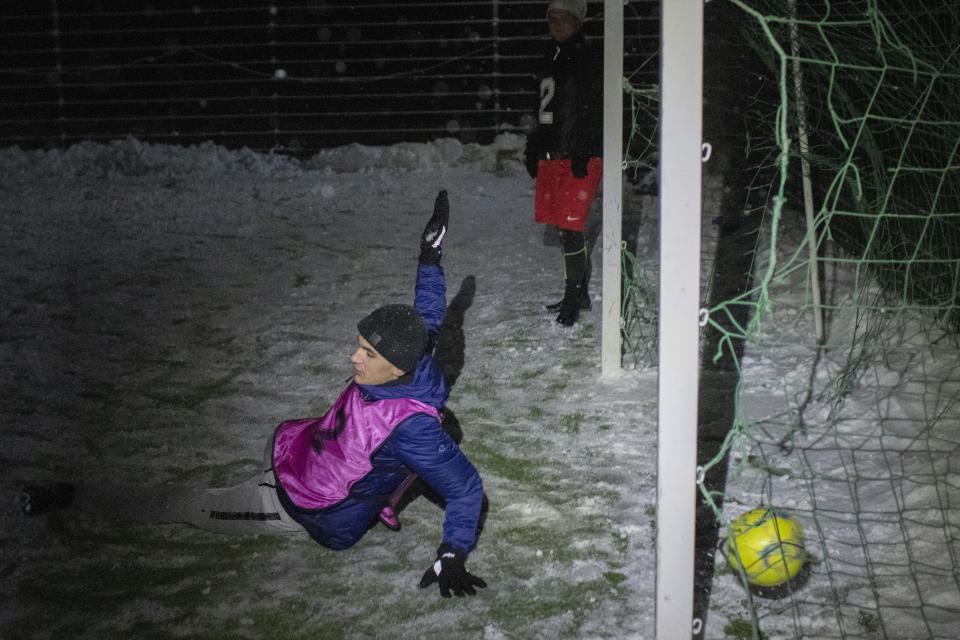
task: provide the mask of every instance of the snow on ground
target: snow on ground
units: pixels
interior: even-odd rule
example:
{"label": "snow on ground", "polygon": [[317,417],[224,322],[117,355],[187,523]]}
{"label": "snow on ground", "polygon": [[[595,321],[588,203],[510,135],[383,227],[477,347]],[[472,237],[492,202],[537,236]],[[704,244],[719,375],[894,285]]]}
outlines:
{"label": "snow on ground", "polygon": [[[657,372],[642,366],[599,380],[599,304],[571,329],[560,328],[541,306],[561,293],[560,253],[532,220],[533,184],[515,158],[519,141],[506,135],[488,148],[447,140],[382,148],[348,146],[303,161],[207,146],[181,148],[124,141],[45,152],[0,149],[0,337],[0,411],[4,431],[0,566],[0,638],[554,638],[653,638]],[[254,471],[267,436],[282,419],[322,414],[348,378],[357,319],[380,304],[411,300],[418,238],[439,188],[450,193],[451,221],[444,257],[450,303],[462,312],[462,368],[449,402],[464,431],[463,448],[480,470],[491,503],[486,528],[468,566],[490,585],[475,598],[446,600],[415,586],[439,542],[442,512],[422,497],[402,512],[399,534],[377,526],[352,550],[331,553],[302,536],[228,538],[177,525],[116,527],[70,511],[29,520],[20,516],[16,494],[23,483],[67,478],[95,488],[97,482],[228,485]],[[772,498],[799,513],[818,564],[800,602],[760,601],[757,608],[767,637],[840,637],[838,623],[853,637],[947,637],[941,618],[956,622],[957,529],[946,507],[957,504],[955,437],[897,440],[923,412],[956,413],[950,399],[960,383],[945,365],[924,360],[922,368],[904,360],[899,373],[910,382],[901,397],[881,370],[846,399],[847,420],[795,437],[795,455],[774,459],[763,439],[745,439],[734,452],[727,507],[731,517]],[[744,411],[767,426],[774,443],[789,429],[809,381],[809,327],[773,321],[782,334],[768,351],[746,353]],[[743,591],[731,574],[716,577],[706,638],[723,638],[729,622],[750,619]],[[881,550],[889,556],[920,554],[905,568],[893,560],[872,574],[857,566],[894,519],[901,533],[922,529]],[[645,211],[632,222],[640,256],[656,256],[656,211]],[[859,527],[834,522],[852,506],[836,502],[839,491],[867,514]],[[931,484],[903,493],[907,477],[933,466]],[[602,277],[597,249],[592,286],[596,303]],[[943,526],[899,516],[903,505]],[[760,448],[768,458],[765,469],[747,464]],[[880,408],[891,427],[872,432]],[[920,589],[927,609],[897,603],[915,602]],[[842,464],[856,466],[857,474],[836,472]],[[887,606],[869,608],[879,592]]]}
{"label": "snow on ground", "polygon": [[[802,524],[812,559],[810,579],[793,594],[781,600],[753,598],[760,628],[767,639],[815,638],[956,639],[960,622],[960,523],[955,510],[960,501],[960,436],[958,432],[960,387],[956,345],[948,338],[932,341],[937,332],[909,312],[857,311],[851,301],[852,270],[826,261],[827,347],[815,368],[813,317],[806,296],[805,269],[770,281],[771,314],[763,316],[744,357],[739,416],[748,425],[731,450],[726,496],[727,521],[760,504],[783,508]],[[722,638],[731,622],[750,620],[729,569],[721,569],[713,594],[706,638]],[[802,228],[784,232],[779,265],[802,244]],[[856,341],[868,345],[862,352],[850,346]],[[852,376],[849,359],[861,362]]]}
{"label": "snow on ground", "polygon": [[[498,147],[463,146],[453,141],[386,148],[349,147],[304,162],[209,146],[185,149],[124,141],[108,145],[82,144],[62,152],[1,151],[0,249],[4,295],[0,377],[3,389],[4,493],[0,637],[268,637],[272,638],[461,637],[506,638],[645,637],[652,622],[655,376],[649,371],[626,372],[612,381],[599,381],[599,313],[593,310],[573,329],[560,328],[541,306],[562,292],[560,248],[544,245],[543,230],[532,221],[533,183]],[[68,478],[94,487],[96,482],[229,484],[250,475],[274,426],[284,419],[322,414],[346,383],[358,319],[381,304],[411,300],[419,239],[440,187],[450,193],[451,221],[444,257],[450,302],[457,296],[463,311],[463,367],[449,403],[464,431],[463,448],[481,471],[491,506],[485,532],[468,566],[491,585],[477,598],[446,600],[415,586],[440,540],[441,510],[422,498],[403,511],[401,533],[376,527],[355,548],[336,554],[303,538],[227,538],[179,526],[113,528],[70,512],[34,519],[19,517],[16,492],[23,483]]]}

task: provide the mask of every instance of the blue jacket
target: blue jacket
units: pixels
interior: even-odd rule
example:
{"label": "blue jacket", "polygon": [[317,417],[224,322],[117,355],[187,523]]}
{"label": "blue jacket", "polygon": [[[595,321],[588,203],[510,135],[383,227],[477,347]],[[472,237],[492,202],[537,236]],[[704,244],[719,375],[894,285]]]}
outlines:
{"label": "blue jacket", "polygon": [[[446,505],[443,541],[466,553],[475,547],[483,493],[482,482],[476,470],[435,417],[420,412],[400,422],[371,457],[372,469],[351,487],[349,495],[338,503],[322,509],[306,510],[295,505],[278,484],[279,499],[291,517],[304,527],[316,542],[331,549],[346,549],[355,544],[378,520],[379,513],[406,475],[412,471],[444,498]],[[422,315],[430,336],[430,346],[411,375],[405,376],[396,383],[381,385],[359,385],[362,401],[371,402],[395,398],[412,398],[441,409],[447,401],[449,391],[440,366],[432,354],[446,310],[446,297],[444,274],[441,266],[420,264],[418,268],[414,306]]]}

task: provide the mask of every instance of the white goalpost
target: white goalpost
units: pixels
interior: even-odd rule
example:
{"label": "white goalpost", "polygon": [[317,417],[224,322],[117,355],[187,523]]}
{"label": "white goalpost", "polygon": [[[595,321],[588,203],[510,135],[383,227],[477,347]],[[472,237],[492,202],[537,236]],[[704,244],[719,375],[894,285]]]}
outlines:
{"label": "white goalpost", "polygon": [[[703,0],[670,0],[661,2],[660,142],[659,147],[660,189],[660,251],[658,353],[658,437],[655,634],[656,640],[689,639],[696,626],[693,616],[699,342],[703,32]],[[623,75],[623,0],[604,0],[604,112],[603,259],[601,375],[606,377],[621,369],[621,337],[620,332],[621,270]]]}
{"label": "white goalpost", "polygon": [[[697,386],[699,367],[699,341],[703,27],[703,0],[671,0],[661,2],[660,147],[660,251],[658,353],[658,437],[655,636],[658,640],[689,639],[693,631],[693,598],[697,439]],[[621,303],[621,270],[623,75],[623,0],[604,0],[604,107],[603,258],[601,376],[608,376],[621,369],[620,307]]]}
{"label": "white goalpost", "polygon": [[622,181],[623,143],[622,139],[623,121],[623,1],[605,0],[604,4],[603,119],[603,146],[602,209],[603,219],[602,262],[601,377],[607,377],[621,370],[621,259]]}
{"label": "white goalpost", "polygon": [[689,639],[693,630],[693,588],[694,568],[699,346],[701,181],[703,32],[703,0],[671,0],[661,2],[660,147],[660,243],[658,373],[658,438],[655,636],[658,640]]}

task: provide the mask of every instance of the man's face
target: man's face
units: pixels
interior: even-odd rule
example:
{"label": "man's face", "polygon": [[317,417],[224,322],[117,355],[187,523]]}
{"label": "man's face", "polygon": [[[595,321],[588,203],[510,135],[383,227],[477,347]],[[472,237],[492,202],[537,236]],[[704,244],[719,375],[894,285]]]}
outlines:
{"label": "man's face", "polygon": [[354,375],[354,381],[359,384],[368,385],[377,385],[389,382],[401,376],[403,372],[392,364],[380,354],[374,348],[363,336],[358,336],[358,347],[351,357]]}
{"label": "man's face", "polygon": [[580,23],[574,15],[567,11],[556,9],[551,9],[548,13],[548,24],[551,37],[558,42],[565,42],[576,34],[580,29]]}

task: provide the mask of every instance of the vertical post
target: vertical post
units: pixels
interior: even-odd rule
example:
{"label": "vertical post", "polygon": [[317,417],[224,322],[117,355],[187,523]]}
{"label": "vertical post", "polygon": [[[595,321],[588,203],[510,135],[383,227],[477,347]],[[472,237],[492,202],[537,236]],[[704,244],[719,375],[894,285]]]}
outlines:
{"label": "vertical post", "polygon": [[492,7],[492,32],[493,54],[493,67],[492,80],[493,88],[492,92],[494,103],[493,102],[494,116],[494,136],[499,135],[501,130],[501,101],[499,77],[501,72],[500,63],[499,41],[500,41],[499,23],[500,19],[499,14],[499,0],[493,0]]}
{"label": "vertical post", "polygon": [[281,148],[280,135],[279,85],[278,85],[279,80],[285,77],[285,72],[281,73],[279,72],[276,54],[276,17],[278,13],[278,9],[275,4],[271,4],[268,9],[269,15],[269,21],[267,27],[268,42],[270,48],[271,56],[270,60],[273,72],[271,84],[272,91],[271,98],[271,102],[273,106],[273,111],[270,118],[270,123],[273,135],[273,144],[270,150],[273,153]]}
{"label": "vertical post", "polygon": [[67,130],[65,108],[65,101],[63,79],[61,37],[58,5],[56,0],[51,0],[51,23],[52,21],[51,34],[53,41],[56,64],[55,68],[56,72],[56,82],[58,97],[58,120],[60,139],[61,144],[65,144],[67,136],[66,133]]}
{"label": "vertical post", "polygon": [[623,0],[604,0],[603,159],[602,198],[603,210],[602,275],[601,376],[606,377],[621,370],[621,276],[623,121]]}
{"label": "vertical post", "polygon": [[796,0],[787,0],[790,13],[790,29],[792,64],[798,126],[798,136],[800,149],[805,218],[807,229],[808,256],[810,265],[810,280],[816,340],[818,345],[824,344],[825,337],[823,321],[818,255],[809,151],[807,128],[805,96],[801,63],[799,57],[799,28],[797,24],[797,9]]}
{"label": "vertical post", "polygon": [[660,212],[658,437],[658,464],[655,628],[657,640],[679,639],[688,640],[692,635],[695,526],[698,371],[699,367],[699,310],[701,185],[703,33],[703,0],[665,0],[661,2],[661,19]]}

